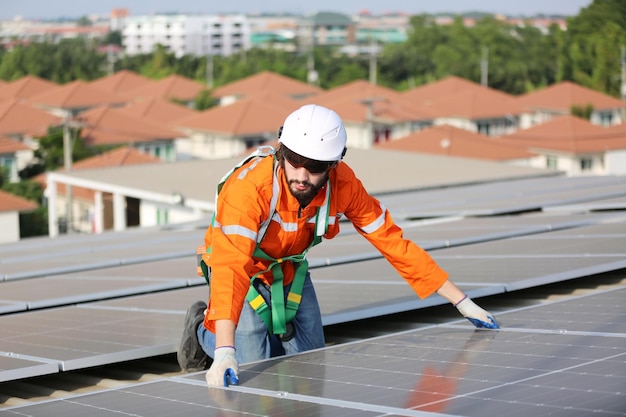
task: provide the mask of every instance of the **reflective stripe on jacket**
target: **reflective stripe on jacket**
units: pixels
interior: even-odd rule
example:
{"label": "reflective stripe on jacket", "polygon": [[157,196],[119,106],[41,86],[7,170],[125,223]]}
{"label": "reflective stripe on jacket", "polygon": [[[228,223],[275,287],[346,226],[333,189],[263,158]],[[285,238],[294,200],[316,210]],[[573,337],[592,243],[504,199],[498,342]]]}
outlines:
{"label": "reflective stripe on jacket", "polygon": [[[215,223],[206,230],[205,245],[211,248],[211,254],[203,257],[211,269],[210,301],[204,324],[209,330],[214,331],[214,320],[229,319],[237,324],[250,283],[250,277],[256,273],[267,269],[269,262],[252,257],[257,241],[259,226],[269,215],[272,187],[274,158],[266,157],[260,160],[252,160],[233,173],[226,182],[219,195]],[[411,241],[403,238],[402,231],[393,221],[385,207],[375,198],[369,195],[350,167],[342,161],[329,173],[331,186],[330,215],[328,231],[324,238],[331,239],[339,233],[339,220],[343,215],[352,222],[357,231],[376,247],[422,299],[437,290],[447,280],[447,275],[425,251]],[[302,253],[311,243],[314,233],[314,222],[317,209],[324,201],[325,189],[321,190],[307,207],[301,209],[298,201],[290,194],[283,170],[279,168],[277,174],[281,185],[276,209],[271,222],[260,244],[261,249],[274,258]],[[282,263],[285,285],[292,282],[295,267],[289,262]],[[272,281],[271,271],[258,276],[269,285]]]}

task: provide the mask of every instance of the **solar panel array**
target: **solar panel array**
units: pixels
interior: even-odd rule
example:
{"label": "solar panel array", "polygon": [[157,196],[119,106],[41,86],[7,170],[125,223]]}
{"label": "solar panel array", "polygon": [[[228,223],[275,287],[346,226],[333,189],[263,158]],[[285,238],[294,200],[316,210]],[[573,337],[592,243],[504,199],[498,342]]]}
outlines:
{"label": "solar panel array", "polygon": [[[624,363],[624,325],[598,327],[601,320],[582,307],[585,321],[572,320],[575,310],[564,314],[561,302],[552,313],[536,306],[542,321],[529,309],[498,316],[505,328],[498,332],[474,332],[464,323],[443,325],[399,335],[246,366],[242,374],[244,384],[231,390],[206,390],[200,375],[133,386],[125,389],[0,411],[0,415],[26,414],[31,415],[69,415],[89,407],[91,415],[111,415],[136,410],[134,415],[195,415],[201,410],[224,407],[224,398],[231,413],[275,415],[428,415],[480,415],[471,410],[492,410],[483,414],[580,415],[590,410],[601,415],[615,415],[615,401],[624,401],[623,390],[611,390],[600,383],[591,391],[608,402],[604,409],[587,394],[575,396],[579,386],[564,383],[559,395],[573,395],[571,408],[550,401],[544,406],[534,400],[546,380],[564,375],[566,383],[594,364],[617,371]],[[166,229],[137,230],[93,236],[66,236],[56,239],[34,239],[0,247],[0,381],[9,381],[174,352],[178,344],[186,308],[197,299],[206,299],[207,289],[202,278],[195,274],[195,246],[203,240],[204,222]],[[406,236],[427,250],[465,292],[476,298],[612,271],[626,270],[626,211],[618,203],[626,192],[626,177],[561,178],[553,177],[380,196],[403,227]],[[373,247],[346,223],[340,236],[310,250],[309,259],[325,325],[333,324],[448,303],[436,295],[421,301]],[[622,293],[607,295],[603,302],[614,307],[604,318],[612,324],[625,314]],[[462,353],[474,352],[481,361],[468,364],[471,377],[451,375]],[[503,379],[503,370],[519,362],[519,371]],[[529,394],[515,400],[512,387]],[[578,324],[572,327],[555,319],[560,316]],[[457,387],[449,397],[442,396],[450,384]],[[583,356],[560,356],[559,346],[569,353]],[[543,366],[534,369],[534,359]],[[613,384],[625,382],[616,376]],[[579,323],[596,323],[586,328]]]}
{"label": "solar panel array", "polygon": [[25,415],[33,417],[79,415],[99,417],[122,415],[145,416],[242,415],[321,416],[521,416],[611,416],[624,415],[626,400],[626,327],[625,288],[613,290],[504,313],[499,316],[504,328],[498,331],[474,330],[469,324],[452,323],[380,337],[241,366],[239,386],[206,388],[203,372],[32,405],[14,407],[0,412],[2,416]]}

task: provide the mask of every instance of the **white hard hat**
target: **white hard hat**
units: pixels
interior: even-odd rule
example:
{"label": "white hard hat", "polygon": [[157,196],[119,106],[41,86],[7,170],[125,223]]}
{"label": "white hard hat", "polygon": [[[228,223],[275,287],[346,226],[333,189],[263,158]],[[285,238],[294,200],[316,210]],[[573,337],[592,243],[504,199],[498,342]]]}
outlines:
{"label": "white hard hat", "polygon": [[281,128],[279,136],[279,142],[298,155],[318,161],[337,161],[341,160],[345,152],[347,137],[343,122],[337,113],[327,108],[318,105],[310,104],[301,107],[289,115]]}

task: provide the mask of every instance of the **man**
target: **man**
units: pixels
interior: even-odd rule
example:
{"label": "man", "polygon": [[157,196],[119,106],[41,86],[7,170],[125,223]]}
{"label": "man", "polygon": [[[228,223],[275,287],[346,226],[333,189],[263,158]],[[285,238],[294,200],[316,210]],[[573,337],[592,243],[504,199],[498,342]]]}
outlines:
{"label": "man", "polygon": [[357,231],[376,247],[422,299],[435,292],[449,301],[477,327],[499,328],[494,318],[465,295],[424,250],[402,236],[402,231],[394,222],[384,206],[367,192],[353,171],[342,159],[346,151],[346,132],[341,119],[334,111],[317,105],[305,105],[288,116],[279,132],[279,148],[273,157],[252,158],[226,178],[219,194],[215,219],[204,235],[207,252],[203,255],[204,269],[210,277],[210,294],[208,308],[204,302],[196,302],[188,311],[178,357],[181,368],[186,371],[203,370],[209,355],[213,361],[206,375],[208,385],[227,385],[229,376],[236,382],[239,363],[259,360],[282,354],[291,354],[325,346],[320,310],[308,270],[305,255],[308,249],[323,238],[330,239],[339,233],[339,217],[344,216],[352,222]]}

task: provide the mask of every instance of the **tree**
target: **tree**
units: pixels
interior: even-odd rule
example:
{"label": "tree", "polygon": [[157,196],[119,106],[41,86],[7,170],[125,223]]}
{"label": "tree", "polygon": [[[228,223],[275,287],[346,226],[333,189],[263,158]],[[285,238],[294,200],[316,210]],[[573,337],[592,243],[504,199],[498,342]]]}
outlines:
{"label": "tree", "polygon": [[[48,235],[48,219],[46,206],[41,206],[33,211],[19,214],[20,234],[20,238],[35,236]],[[40,204],[43,202],[43,188],[40,183],[33,181],[21,181],[16,183],[9,183],[3,184],[2,189],[7,192],[17,195]]]}
{"label": "tree", "polygon": [[621,48],[626,45],[626,2],[619,0],[595,0],[587,7],[582,9],[579,15],[568,19],[569,46],[568,50],[571,68],[571,77],[573,81],[587,87],[616,96],[620,96],[620,85],[619,81],[621,54]]}
{"label": "tree", "polygon": [[[53,127],[48,130],[47,135],[38,139],[39,145],[38,149],[34,153],[35,158],[33,162],[20,172],[20,177],[24,179],[31,178],[43,172],[56,170],[64,165],[63,130],[61,127]],[[99,151],[95,148],[87,147],[82,139],[80,138],[79,131],[75,130],[71,130],[72,144],[72,161],[78,161],[94,155]]]}
{"label": "tree", "polygon": [[205,110],[209,108],[213,107],[219,102],[211,96],[211,91],[207,89],[203,89],[198,93],[194,99],[194,108],[197,110]]}

